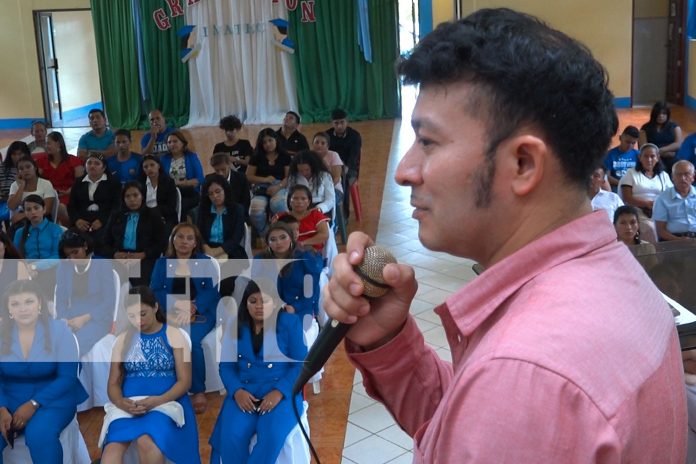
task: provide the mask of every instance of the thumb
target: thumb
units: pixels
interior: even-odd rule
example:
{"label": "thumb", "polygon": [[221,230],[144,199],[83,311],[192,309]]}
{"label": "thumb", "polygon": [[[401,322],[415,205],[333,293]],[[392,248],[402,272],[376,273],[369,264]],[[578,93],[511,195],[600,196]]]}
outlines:
{"label": "thumb", "polygon": [[393,288],[392,289],[399,297],[412,299],[415,295],[418,285],[415,276],[414,269],[410,266],[402,264],[397,264],[391,263],[386,265],[383,271],[383,277],[386,284]]}

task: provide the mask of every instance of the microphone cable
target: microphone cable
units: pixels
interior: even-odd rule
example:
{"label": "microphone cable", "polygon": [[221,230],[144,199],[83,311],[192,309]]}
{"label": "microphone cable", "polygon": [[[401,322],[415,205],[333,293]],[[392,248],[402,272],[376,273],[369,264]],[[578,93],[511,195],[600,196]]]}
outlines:
{"label": "microphone cable", "polygon": [[321,464],[317,453],[310,439],[310,438],[305,429],[300,416],[295,398],[291,398],[293,409],[296,419],[298,425],[309,447],[311,453],[317,464]]}

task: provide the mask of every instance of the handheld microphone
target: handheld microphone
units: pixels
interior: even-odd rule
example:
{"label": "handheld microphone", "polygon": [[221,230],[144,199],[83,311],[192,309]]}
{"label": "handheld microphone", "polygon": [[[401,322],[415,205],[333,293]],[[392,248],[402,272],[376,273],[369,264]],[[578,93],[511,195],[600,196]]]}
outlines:
{"label": "handheld microphone", "polygon": [[[335,349],[344,337],[351,326],[331,319],[326,323],[306,357],[301,371],[293,387],[293,395],[299,393],[307,381],[321,369]],[[365,248],[363,261],[353,269],[360,277],[364,286],[363,296],[370,298],[378,298],[382,296],[388,291],[389,287],[383,280],[383,268],[390,263],[398,263],[393,255],[385,248],[375,245]]]}

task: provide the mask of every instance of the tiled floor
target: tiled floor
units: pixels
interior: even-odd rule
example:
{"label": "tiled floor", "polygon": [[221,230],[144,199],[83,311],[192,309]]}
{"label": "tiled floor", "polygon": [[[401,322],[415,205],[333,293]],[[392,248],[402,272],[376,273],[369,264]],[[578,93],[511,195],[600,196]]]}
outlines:
{"label": "tiled floor", "polygon": [[[472,261],[430,251],[424,248],[418,239],[418,224],[411,216],[413,208],[409,204],[410,189],[398,186],[393,180],[394,172],[399,161],[413,141],[413,132],[409,124],[413,98],[412,89],[404,89],[404,94],[402,123],[396,122],[394,130],[392,149],[386,174],[381,213],[376,242],[389,248],[398,260],[414,267],[419,284],[419,288],[410,310],[427,341],[443,359],[450,360],[450,351],[438,316],[432,311],[434,306],[443,302],[446,297],[474,277],[471,267]],[[348,464],[395,464],[412,462],[412,438],[403,432],[383,406],[368,397],[362,385],[360,374],[356,371],[348,419],[342,462]]]}

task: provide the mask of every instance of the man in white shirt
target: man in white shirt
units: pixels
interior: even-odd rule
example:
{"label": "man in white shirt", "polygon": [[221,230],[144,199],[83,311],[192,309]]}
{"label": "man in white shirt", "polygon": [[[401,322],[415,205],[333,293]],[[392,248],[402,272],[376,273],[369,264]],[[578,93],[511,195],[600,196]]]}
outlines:
{"label": "man in white shirt", "polygon": [[613,192],[602,189],[602,185],[604,184],[606,171],[604,165],[601,164],[596,167],[591,176],[588,196],[590,197],[593,211],[596,211],[601,209],[606,211],[610,221],[613,221],[614,213],[618,207],[623,206],[623,202],[619,196]]}

